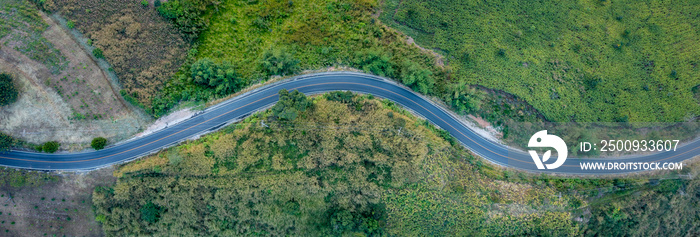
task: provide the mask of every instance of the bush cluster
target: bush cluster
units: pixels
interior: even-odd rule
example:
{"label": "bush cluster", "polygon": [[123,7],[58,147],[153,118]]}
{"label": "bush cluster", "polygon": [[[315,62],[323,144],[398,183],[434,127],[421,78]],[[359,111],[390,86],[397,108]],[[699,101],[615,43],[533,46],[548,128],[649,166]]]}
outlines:
{"label": "bush cluster", "polygon": [[295,59],[292,54],[283,49],[276,48],[274,49],[266,50],[262,55],[262,59],[260,63],[261,68],[268,76],[277,75],[283,76],[293,74],[299,71],[299,60]]}
{"label": "bush cluster", "polygon": [[226,61],[221,63],[217,63],[208,58],[202,58],[193,64],[190,69],[191,76],[194,83],[214,89],[216,94],[223,95],[229,94],[234,92],[246,85],[245,81],[236,73],[232,64]]}
{"label": "bush cluster", "polygon": [[59,143],[56,141],[51,141],[44,143],[36,147],[36,150],[41,151],[48,153],[54,153],[59,150],[57,149],[60,147],[60,143]]}
{"label": "bush cluster", "polygon": [[13,82],[13,76],[9,74],[5,73],[0,73],[0,106],[4,106],[13,103],[17,100],[19,93]]}
{"label": "bush cluster", "polygon": [[97,137],[93,139],[91,143],[91,147],[96,150],[100,150],[104,148],[105,147],[107,143],[107,139],[102,137]]}
{"label": "bush cluster", "polygon": [[14,139],[10,136],[6,134],[0,132],[0,152],[9,150],[12,146],[14,143]]}
{"label": "bush cluster", "polygon": [[271,109],[274,117],[280,120],[285,120],[290,121],[296,119],[299,113],[303,112],[312,105],[311,101],[302,93],[296,90],[290,92],[285,89],[279,90],[279,100]]}

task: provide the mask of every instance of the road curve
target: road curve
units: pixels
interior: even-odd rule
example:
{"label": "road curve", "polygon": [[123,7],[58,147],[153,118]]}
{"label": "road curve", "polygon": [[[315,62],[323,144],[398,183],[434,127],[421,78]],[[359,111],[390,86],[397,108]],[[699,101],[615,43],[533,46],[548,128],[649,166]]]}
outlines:
{"label": "road curve", "polygon": [[205,132],[220,128],[224,124],[244,117],[260,109],[274,104],[278,99],[277,93],[280,89],[297,90],[306,94],[315,94],[329,91],[344,90],[370,94],[391,100],[419,114],[442,129],[446,130],[471,151],[496,164],[528,171],[573,174],[615,174],[633,172],[634,170],[603,171],[599,170],[582,170],[579,163],[596,161],[615,162],[679,162],[700,155],[700,139],[679,147],[676,151],[656,153],[642,156],[598,159],[594,158],[568,158],[562,167],[552,170],[538,170],[530,155],[491,141],[474,132],[443,108],[437,106],[418,94],[392,81],[367,74],[347,72],[330,72],[301,76],[268,85],[224,102],[180,123],[168,127],[157,132],[97,151],[52,154],[15,151],[0,153],[0,166],[42,170],[89,170],[129,161],[177,143]]}

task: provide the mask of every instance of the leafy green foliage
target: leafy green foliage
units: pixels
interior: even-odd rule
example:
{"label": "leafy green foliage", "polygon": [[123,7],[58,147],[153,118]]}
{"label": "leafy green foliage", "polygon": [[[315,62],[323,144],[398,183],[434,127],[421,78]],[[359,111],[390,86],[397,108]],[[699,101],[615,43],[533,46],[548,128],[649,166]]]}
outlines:
{"label": "leafy green foliage", "polygon": [[330,101],[336,101],[344,103],[348,103],[352,101],[355,96],[352,92],[348,91],[343,92],[341,91],[334,91],[326,94],[325,95],[326,99]]}
{"label": "leafy green foliage", "polygon": [[161,4],[157,9],[161,16],[173,21],[179,30],[187,35],[191,39],[195,39],[199,34],[202,31],[207,27],[208,23],[203,17],[208,5],[213,1],[210,0],[171,0]]}
{"label": "leafy green foliage", "polygon": [[668,2],[649,4],[629,0],[617,1],[499,1],[458,3],[453,0],[424,1],[420,0],[387,0],[381,16],[382,21],[412,37],[419,46],[440,52],[449,63],[453,80],[444,82],[445,88],[463,84],[483,86],[504,91],[523,99],[544,115],[547,120],[559,122],[608,122],[619,121],[642,122],[679,122],[686,117],[700,114],[700,105],[693,100],[690,90],[700,79],[697,62],[700,57],[700,34],[691,26],[700,24],[700,19],[694,13],[700,11],[699,2]]}
{"label": "leafy green foliage", "polygon": [[425,94],[431,94],[435,83],[435,81],[433,78],[432,72],[428,69],[415,62],[408,60],[404,60],[402,64],[401,71],[399,75],[401,82],[419,92]]}
{"label": "leafy green foliage", "polygon": [[61,144],[55,141],[49,141],[37,147],[37,151],[38,150],[49,153],[53,153],[57,151]]}
{"label": "leafy green foliage", "polygon": [[14,84],[13,76],[7,73],[0,73],[0,106],[8,105],[13,103],[18,99],[19,93]]}
{"label": "leafy green foliage", "polygon": [[104,57],[103,50],[99,48],[94,48],[92,52],[95,57],[100,59],[104,59]]}
{"label": "leafy green foliage", "polygon": [[91,147],[96,150],[100,150],[104,148],[105,147],[107,143],[107,139],[102,137],[95,137],[91,142]]}
{"label": "leafy green foliage", "polygon": [[215,92],[220,95],[225,95],[236,91],[245,85],[245,83],[236,72],[233,67],[229,62],[217,63],[208,58],[203,58],[194,63],[191,67],[190,72],[192,76],[192,79],[195,83],[215,89]]}
{"label": "leafy green foliage", "polygon": [[472,113],[478,111],[481,107],[484,96],[484,93],[468,86],[469,85],[462,84],[450,87],[449,90],[451,90],[451,96],[446,96],[446,101],[454,107],[458,112],[467,113]]}
{"label": "leafy green foliage", "polygon": [[388,77],[394,77],[394,67],[390,60],[390,56],[377,50],[370,49],[368,50],[360,51],[356,53],[354,62],[355,66],[359,67],[366,72],[381,76]]}
{"label": "leafy green foliage", "polygon": [[153,223],[157,222],[160,217],[162,209],[151,202],[149,202],[140,209],[141,215],[141,219],[149,223]]}
{"label": "leafy green foliage", "polygon": [[260,66],[264,72],[268,75],[279,75],[283,76],[293,74],[299,71],[299,61],[293,57],[293,55],[283,49],[277,48],[273,49],[267,50],[262,54],[262,58],[260,62]]}
{"label": "leafy green foliage", "polygon": [[67,21],[66,25],[68,29],[73,29],[75,27],[75,23],[72,21]]}
{"label": "leafy green foliage", "polygon": [[271,109],[272,113],[277,119],[290,121],[296,119],[299,113],[306,111],[312,104],[304,94],[296,90],[290,92],[285,89],[283,89],[278,92],[279,96],[279,100]]}
{"label": "leafy green foliage", "polygon": [[1,132],[0,133],[0,152],[9,150],[14,144],[14,139],[10,136]]}

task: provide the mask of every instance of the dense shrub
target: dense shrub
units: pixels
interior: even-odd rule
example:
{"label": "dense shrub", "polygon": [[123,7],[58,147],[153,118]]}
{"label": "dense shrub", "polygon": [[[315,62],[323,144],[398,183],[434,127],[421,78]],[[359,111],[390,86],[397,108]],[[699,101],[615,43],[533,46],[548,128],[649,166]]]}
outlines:
{"label": "dense shrub", "polygon": [[205,12],[207,7],[213,1],[209,0],[171,0],[161,4],[157,9],[161,16],[173,21],[179,30],[187,35],[191,39],[197,38],[200,32],[204,30],[208,26],[208,22],[202,17]]}
{"label": "dense shrub", "polygon": [[410,60],[404,60],[402,64],[400,75],[399,75],[401,82],[419,92],[426,94],[428,94],[432,92],[435,82],[431,71],[417,63]]}
{"label": "dense shrub", "polygon": [[61,144],[55,141],[49,141],[37,147],[37,151],[38,150],[49,153],[53,153],[57,151]]}
{"label": "dense shrub", "polygon": [[103,51],[99,48],[94,48],[92,54],[93,52],[93,55],[97,58],[104,58],[104,56]]}
{"label": "dense shrub", "polygon": [[366,72],[381,76],[388,77],[394,77],[394,67],[390,61],[391,57],[388,55],[377,50],[371,49],[356,52],[354,63],[355,66],[360,68]]}
{"label": "dense shrub", "polygon": [[91,143],[91,147],[96,150],[100,150],[104,148],[105,147],[107,143],[107,139],[106,139],[102,137],[97,137],[93,139]]}
{"label": "dense shrub", "polygon": [[283,49],[275,48],[276,49],[267,50],[262,54],[262,58],[260,64],[260,66],[264,72],[268,75],[281,75],[281,76],[293,74],[298,72],[299,68],[298,64],[299,60],[295,59],[292,54]]}
{"label": "dense shrub", "polygon": [[216,94],[225,95],[236,91],[245,85],[245,83],[236,72],[233,67],[229,62],[217,63],[208,58],[202,58],[193,64],[190,69],[190,72],[192,76],[192,80],[197,84],[209,87],[215,89]]}
{"label": "dense shrub", "polygon": [[454,107],[457,111],[465,113],[471,113],[475,112],[480,109],[484,96],[484,92],[469,87],[468,85],[463,84],[455,86],[449,88],[450,95],[446,96],[446,101]]}
{"label": "dense shrub", "polygon": [[300,112],[303,112],[312,105],[306,96],[302,93],[296,90],[290,92],[285,89],[279,90],[279,100],[271,109],[274,117],[280,120],[286,120],[290,121],[295,119]]}
{"label": "dense shrub", "polygon": [[0,106],[8,105],[15,102],[17,100],[19,93],[14,84],[12,75],[5,73],[0,73]]}
{"label": "dense shrub", "polygon": [[10,136],[6,134],[0,132],[0,152],[9,150],[12,146],[14,142],[14,139]]}

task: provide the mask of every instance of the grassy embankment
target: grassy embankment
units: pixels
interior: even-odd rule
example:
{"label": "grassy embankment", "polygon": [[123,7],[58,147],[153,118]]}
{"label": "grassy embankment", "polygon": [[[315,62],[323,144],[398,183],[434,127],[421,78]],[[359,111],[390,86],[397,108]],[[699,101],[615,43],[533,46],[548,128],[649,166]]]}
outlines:
{"label": "grassy embankment", "polygon": [[[557,134],[566,135],[574,152],[579,141],[597,141],[605,139],[650,139],[659,138],[687,140],[697,135],[699,127],[700,103],[697,99],[700,70],[698,66],[700,34],[692,27],[700,22],[700,18],[695,14],[700,8],[697,2],[580,1],[540,2],[503,1],[484,3],[459,3],[448,0],[426,2],[413,0],[389,0],[385,2],[380,20],[412,37],[419,45],[436,51],[445,56],[453,80],[446,86],[467,85],[489,88],[506,92],[524,100],[541,114],[542,118],[535,116],[521,116],[527,107],[501,99],[488,99],[477,113],[497,125],[503,125],[504,131],[517,144],[524,144],[532,133],[545,127]],[[657,127],[652,129],[634,129],[634,127]],[[543,121],[562,123],[544,125]],[[496,98],[508,98],[507,94]]]}

